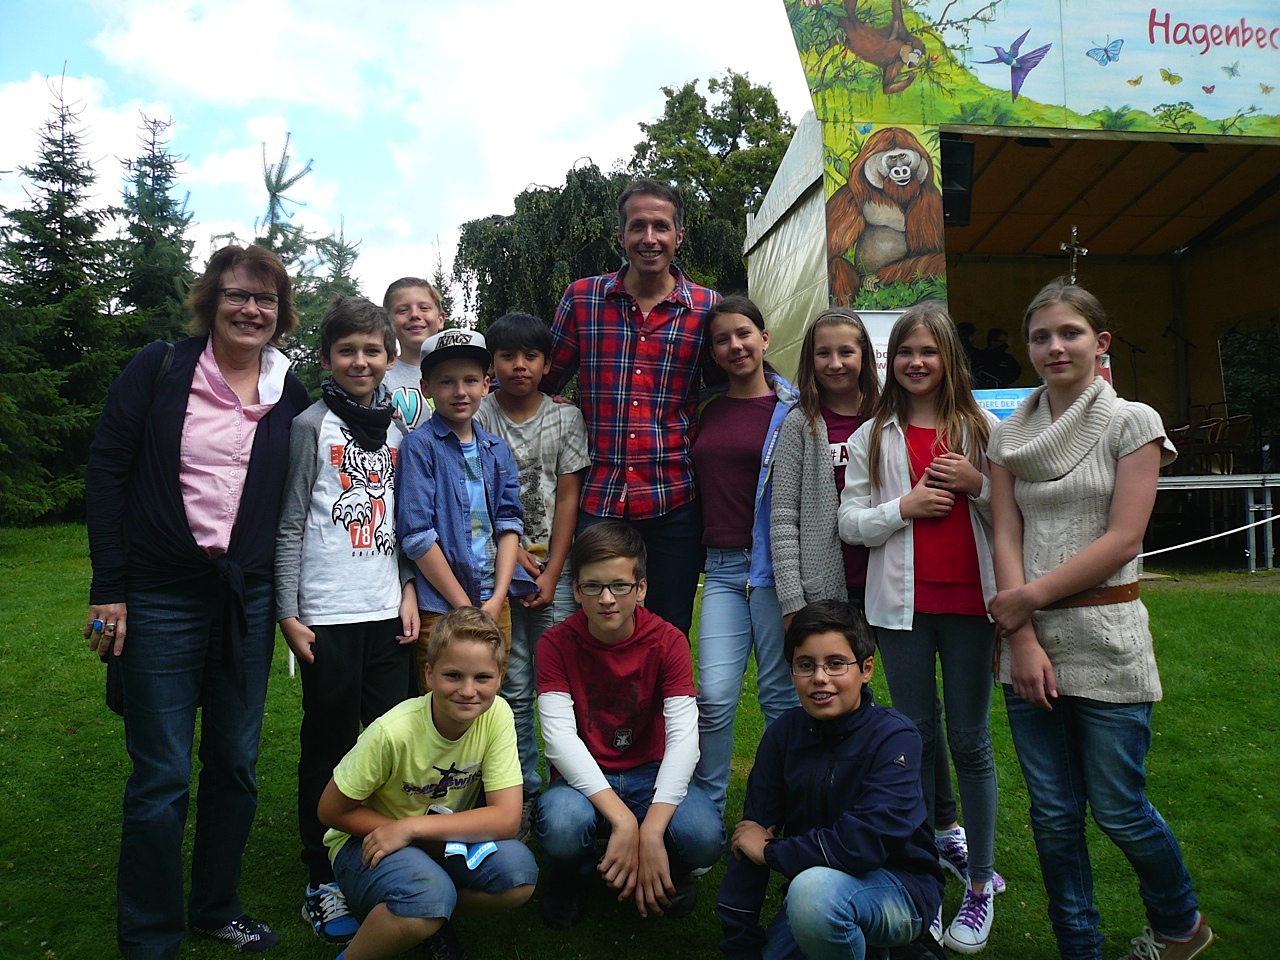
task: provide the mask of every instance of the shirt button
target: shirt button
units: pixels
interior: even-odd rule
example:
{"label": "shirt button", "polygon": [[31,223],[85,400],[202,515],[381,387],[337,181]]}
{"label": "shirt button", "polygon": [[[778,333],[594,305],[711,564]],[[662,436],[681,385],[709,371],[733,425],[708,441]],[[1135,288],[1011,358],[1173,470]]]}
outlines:
{"label": "shirt button", "polygon": [[644,336],[642,336],[639,338],[641,342],[646,342],[646,339],[648,339]]}
{"label": "shirt button", "polygon": [[641,375],[642,374],[642,370],[638,368],[635,371],[637,375]]}
{"label": "shirt button", "polygon": [[635,439],[636,435],[635,433],[632,433],[629,435],[631,439]]}
{"label": "shirt button", "polygon": [[633,406],[638,406],[638,400],[633,400],[632,402]]}

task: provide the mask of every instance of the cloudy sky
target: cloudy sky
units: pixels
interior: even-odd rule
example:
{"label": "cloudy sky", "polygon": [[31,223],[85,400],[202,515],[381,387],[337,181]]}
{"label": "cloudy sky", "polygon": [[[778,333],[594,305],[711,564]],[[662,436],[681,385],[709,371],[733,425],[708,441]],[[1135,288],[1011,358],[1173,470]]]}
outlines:
{"label": "cloudy sky", "polygon": [[438,245],[449,263],[463,221],[512,210],[512,198],[529,184],[557,184],[580,158],[589,157],[606,170],[641,138],[637,123],[659,117],[665,100],[659,88],[708,77],[732,67],[771,87],[795,122],[810,105],[781,0],[652,0],[647,4],[566,0],[398,0],[1,0],[0,115],[0,206],[23,205],[23,182],[16,169],[36,158],[37,131],[50,115],[50,84],[61,84],[67,101],[79,105],[102,204],[119,201],[120,159],[136,155],[140,115],[173,119],[171,150],[185,157],[180,184],[190,195],[197,258],[208,256],[211,236],[233,230],[247,239],[266,207],[261,175],[263,143],[274,162],[289,131],[295,168],[313,159],[315,171],[295,188],[297,223],[324,235],[345,222],[346,237],[361,241],[357,270],[366,293],[378,299],[387,282],[404,274],[430,274]]}

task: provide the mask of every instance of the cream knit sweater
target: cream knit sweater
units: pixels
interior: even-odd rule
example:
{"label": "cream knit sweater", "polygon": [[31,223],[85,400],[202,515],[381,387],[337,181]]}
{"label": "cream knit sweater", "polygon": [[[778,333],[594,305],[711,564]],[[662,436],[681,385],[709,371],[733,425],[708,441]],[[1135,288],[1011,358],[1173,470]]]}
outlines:
{"label": "cream knit sweater", "polygon": [[[1028,582],[1045,575],[1106,532],[1118,460],[1155,440],[1162,444],[1162,466],[1177,456],[1155,411],[1144,404],[1125,401],[1100,377],[1055,421],[1051,421],[1046,388],[1041,387],[992,433],[987,456],[1015,475],[1014,493],[1024,521],[1023,550],[1024,575]],[[1035,612],[1032,617],[1037,636],[1053,663],[1059,694],[1117,703],[1153,702],[1162,696],[1146,608],[1139,599],[1124,603]],[[1138,578],[1136,558],[1115,571],[1102,585],[1128,584]],[[1011,683],[1008,641],[1000,641],[999,682]]]}

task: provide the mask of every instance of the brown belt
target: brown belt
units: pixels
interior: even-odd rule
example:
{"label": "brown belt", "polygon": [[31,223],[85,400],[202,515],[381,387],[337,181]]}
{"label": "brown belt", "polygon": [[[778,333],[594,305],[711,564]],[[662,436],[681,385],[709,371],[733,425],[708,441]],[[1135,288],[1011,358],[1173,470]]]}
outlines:
{"label": "brown belt", "polygon": [[1116,604],[1136,600],[1139,596],[1139,582],[1133,582],[1110,586],[1100,586],[1081,591],[1063,598],[1043,608],[1045,610],[1055,610],[1068,608]]}

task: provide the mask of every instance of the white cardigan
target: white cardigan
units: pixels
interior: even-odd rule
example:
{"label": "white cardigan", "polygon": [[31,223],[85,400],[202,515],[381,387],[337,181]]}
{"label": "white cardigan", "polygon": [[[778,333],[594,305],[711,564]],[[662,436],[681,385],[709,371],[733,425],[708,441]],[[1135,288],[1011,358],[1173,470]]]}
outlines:
{"label": "white cardigan", "polygon": [[[881,486],[873,489],[869,479],[868,454],[874,421],[867,421],[853,436],[838,516],[839,536],[848,543],[871,547],[866,587],[865,614],[871,626],[900,630],[912,630],[914,610],[914,538],[910,534],[911,521],[901,516],[899,501],[912,489],[904,429],[894,416],[882,427],[880,472]],[[984,452],[980,452],[977,466],[984,478],[979,496],[968,498],[984,602],[989,602],[996,592],[992,547],[989,470]],[[993,428],[997,419],[984,410]]]}

